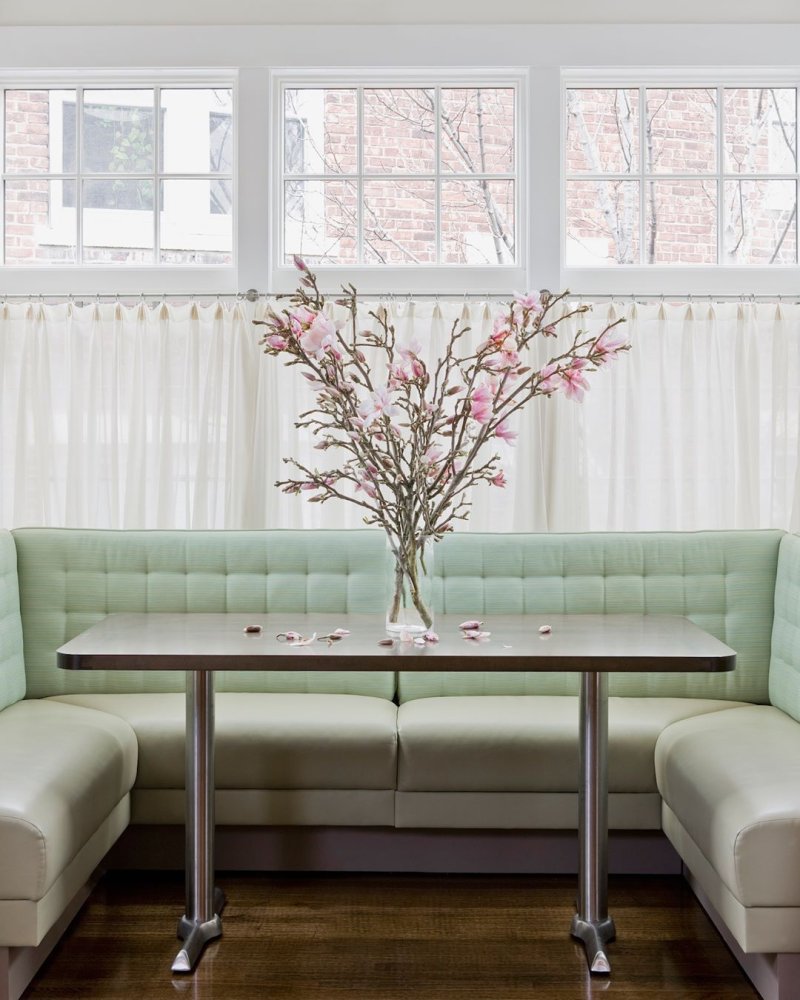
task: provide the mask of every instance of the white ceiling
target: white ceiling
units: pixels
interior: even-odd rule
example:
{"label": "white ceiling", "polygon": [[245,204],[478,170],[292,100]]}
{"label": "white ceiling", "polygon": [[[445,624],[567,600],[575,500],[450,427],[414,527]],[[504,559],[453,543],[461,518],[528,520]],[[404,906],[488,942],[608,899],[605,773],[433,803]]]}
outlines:
{"label": "white ceiling", "polygon": [[43,0],[0,0],[0,25],[125,25],[306,24],[381,24],[626,23],[800,23],[800,3],[796,0],[675,0],[551,0],[223,0]]}

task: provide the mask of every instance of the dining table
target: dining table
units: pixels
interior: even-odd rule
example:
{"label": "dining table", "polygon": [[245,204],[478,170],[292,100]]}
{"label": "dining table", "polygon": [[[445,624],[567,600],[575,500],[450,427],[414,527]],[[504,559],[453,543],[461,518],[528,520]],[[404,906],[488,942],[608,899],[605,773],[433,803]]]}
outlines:
{"label": "dining table", "polygon": [[58,666],[67,670],[180,671],[186,674],[186,905],[177,930],[182,943],[171,968],[174,973],[192,973],[206,944],[222,934],[223,893],[214,885],[214,674],[219,671],[300,671],[573,672],[579,674],[578,873],[577,904],[569,932],[583,943],[590,973],[610,974],[609,943],[615,939],[615,924],[608,911],[608,822],[607,818],[608,678],[611,673],[719,672],[735,669],[736,652],[684,616],[659,614],[485,614],[477,637],[466,634],[461,616],[437,615],[435,635],[428,638],[410,633],[388,636],[377,615],[341,613],[328,614],[147,612],[110,614],[61,646],[57,653]]}

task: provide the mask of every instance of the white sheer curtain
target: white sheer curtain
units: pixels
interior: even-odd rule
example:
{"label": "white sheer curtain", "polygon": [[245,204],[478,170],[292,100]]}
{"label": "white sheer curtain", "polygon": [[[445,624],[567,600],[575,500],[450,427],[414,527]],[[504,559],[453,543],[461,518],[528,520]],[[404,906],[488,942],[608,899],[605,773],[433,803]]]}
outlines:
{"label": "white sheer curtain", "polygon": [[[56,525],[108,527],[280,527],[360,525],[358,509],[346,504],[315,505],[281,494],[272,484],[286,473],[280,457],[293,455],[318,465],[335,460],[333,452],[319,453],[293,424],[309,397],[297,372],[260,353],[251,319],[265,307],[240,302],[126,307],[120,304],[48,305],[33,302],[0,306],[0,525]],[[476,489],[468,530],[682,529],[775,526],[800,530],[800,304],[693,303],[597,303],[587,322],[592,328],[618,315],[626,316],[633,351],[592,378],[592,387],[582,405],[558,398],[535,400],[521,419],[517,447],[506,451],[509,487]],[[458,317],[470,323],[476,340],[490,328],[496,303],[425,302],[386,302],[401,336],[417,336],[434,356]]]}

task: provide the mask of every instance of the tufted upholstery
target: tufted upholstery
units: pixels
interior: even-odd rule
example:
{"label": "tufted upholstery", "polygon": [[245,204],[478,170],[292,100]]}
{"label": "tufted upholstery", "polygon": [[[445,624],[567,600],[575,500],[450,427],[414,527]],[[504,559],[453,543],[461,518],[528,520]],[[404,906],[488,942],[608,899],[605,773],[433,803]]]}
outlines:
{"label": "tufted upholstery", "polygon": [[786,535],[781,543],[776,577],[774,619],[772,638],[772,653],[769,680],[770,703],[800,722],[800,535]]}
{"label": "tufted upholstery", "polygon": [[[28,693],[30,697],[83,692],[124,693],[178,690],[183,686],[183,674],[172,672],[62,671],[56,667],[55,650],[66,641],[112,612],[292,612],[381,611],[383,607],[383,574],[385,547],[382,533],[374,531],[221,531],[122,531],[59,529],[20,529],[14,532],[18,556]],[[357,694],[392,698],[396,684],[393,672],[231,672],[218,674],[217,689]]]}
{"label": "tufted upholstery", "polygon": [[[775,574],[782,531],[736,531],[690,533],[558,534],[466,534],[450,536],[441,543],[437,555],[437,607],[449,613],[490,618],[492,613],[585,613],[646,612],[685,615],[738,651],[736,671],[723,674],[659,675],[622,674],[610,676],[611,695],[717,698],[766,703]],[[572,694],[578,692],[576,675],[492,673],[400,673],[398,683],[400,701],[447,695]]]}
{"label": "tufted upholstery", "polygon": [[13,538],[8,531],[0,531],[0,710],[25,697],[26,685],[23,652],[22,627],[20,617],[16,553]]}

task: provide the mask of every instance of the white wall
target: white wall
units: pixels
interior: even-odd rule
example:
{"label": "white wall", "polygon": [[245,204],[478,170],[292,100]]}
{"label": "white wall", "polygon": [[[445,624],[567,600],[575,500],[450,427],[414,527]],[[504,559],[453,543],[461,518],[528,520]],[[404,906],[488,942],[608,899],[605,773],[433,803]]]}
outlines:
{"label": "white wall", "polygon": [[774,23],[799,21],[800,13],[796,0],[690,0],[562,0],[558,4],[550,0],[455,0],[403,0],[402,4],[381,0],[303,0],[302,6],[282,0],[228,0],[222,5],[216,0],[139,0],[135,3],[103,0],[0,0],[0,25],[205,24],[270,24],[317,23],[332,24],[421,23],[433,24],[572,23]]}

